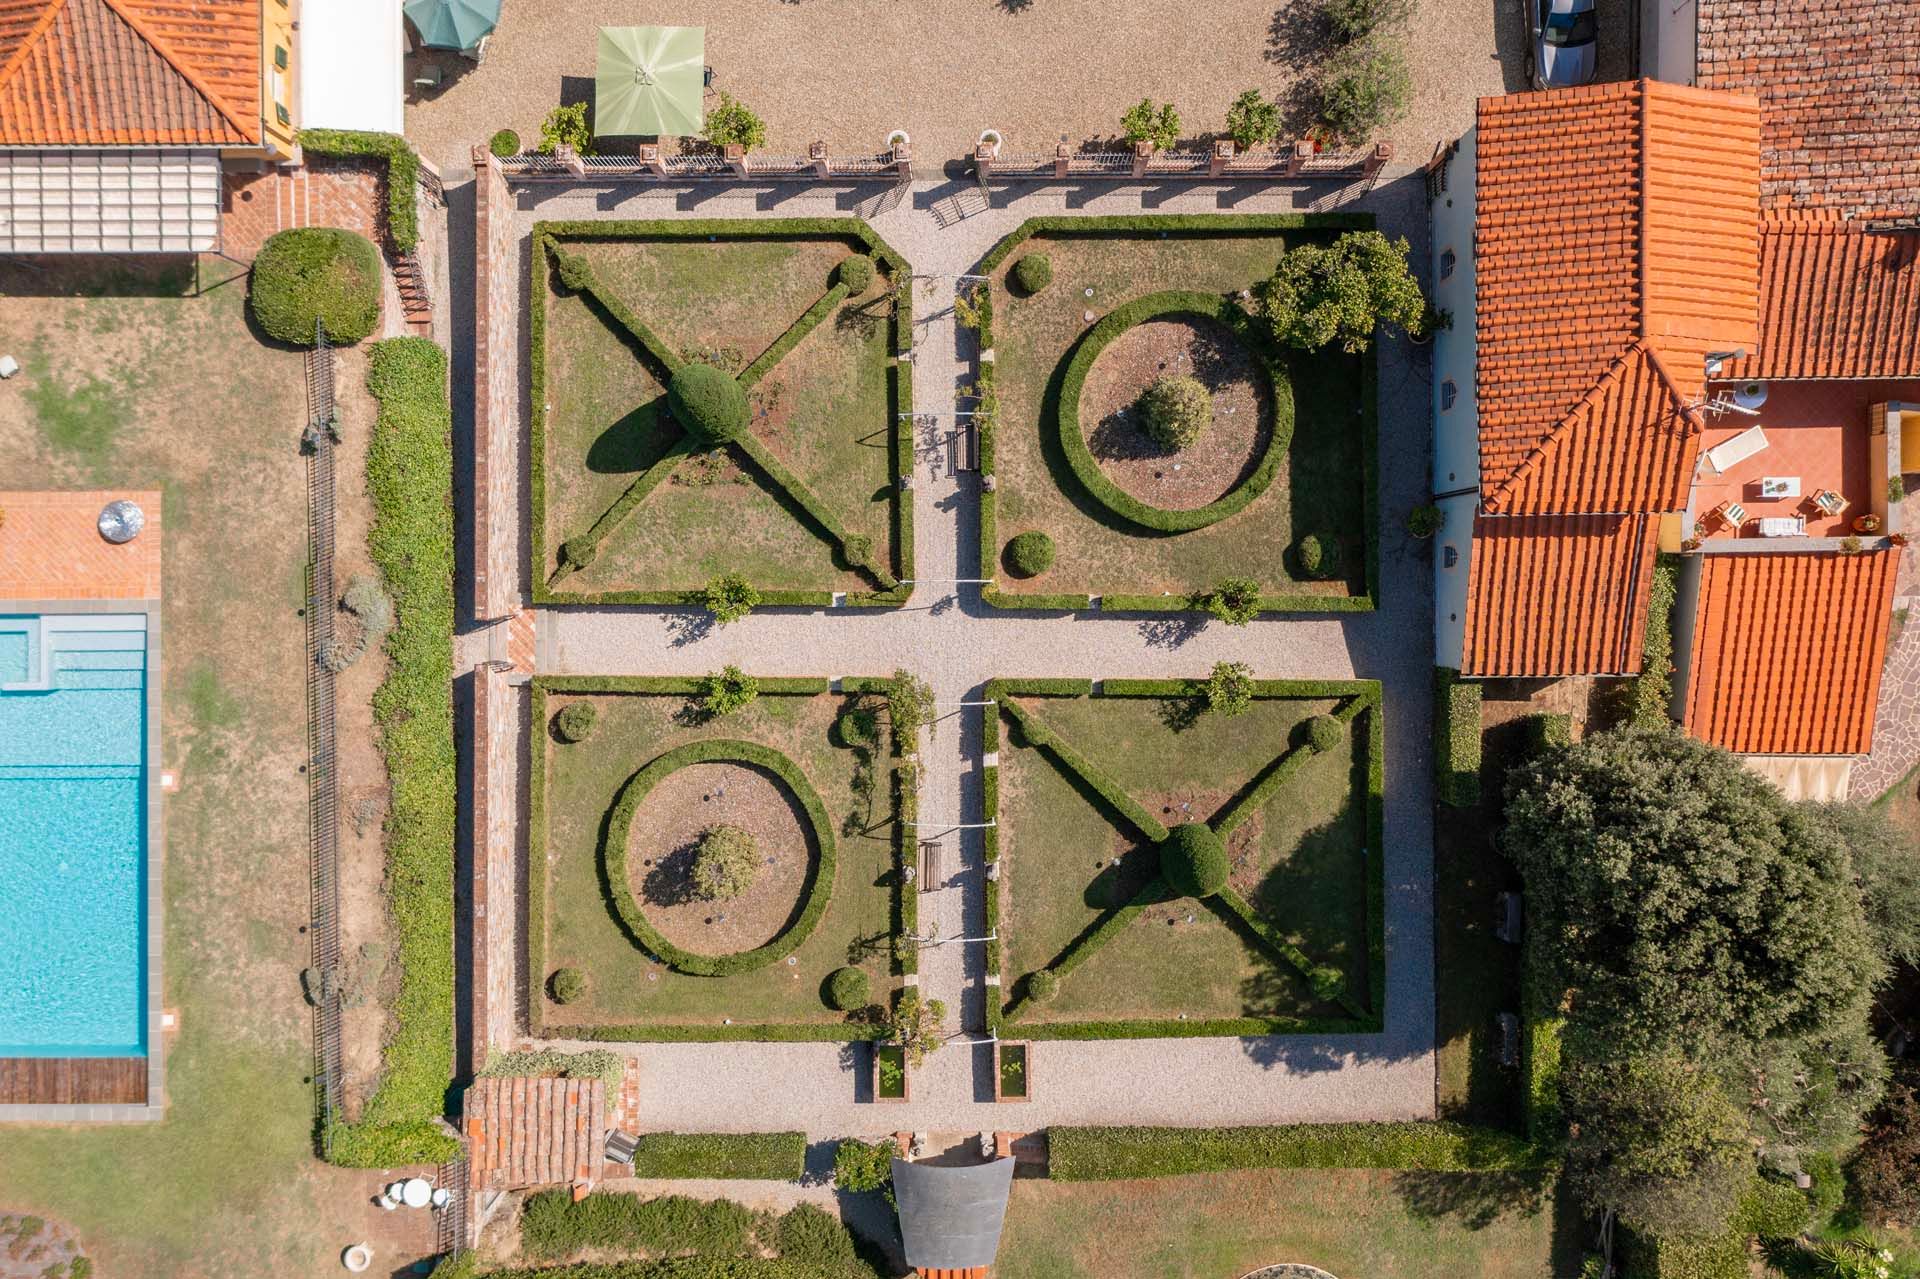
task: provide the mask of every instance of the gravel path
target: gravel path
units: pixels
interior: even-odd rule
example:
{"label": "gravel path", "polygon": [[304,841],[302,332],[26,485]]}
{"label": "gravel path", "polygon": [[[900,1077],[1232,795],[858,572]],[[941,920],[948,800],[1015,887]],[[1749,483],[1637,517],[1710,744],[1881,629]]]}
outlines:
{"label": "gravel path", "polygon": [[[909,607],[894,612],[775,610],[711,631],[692,626],[686,611],[639,608],[550,609],[540,613],[537,670],[558,674],[693,674],[735,662],[759,674],[878,675],[903,666],[927,679],[943,703],[974,699],[993,676],[1202,676],[1216,660],[1244,660],[1265,678],[1366,677],[1385,683],[1388,1002],[1383,1034],[1039,1044],[1034,1052],[1035,1100],[1014,1108],[992,1106],[991,1049],[966,1043],[984,1027],[984,946],[954,943],[922,951],[921,990],[948,1003],[947,1031],[957,1040],[915,1074],[910,1104],[867,1103],[863,1050],[816,1044],[634,1045],[648,1127],[687,1130],[802,1129],[817,1137],[901,1129],[959,1131],[1065,1123],[1257,1123],[1432,1117],[1434,1105],[1429,706],[1432,657],[1430,564],[1399,530],[1399,515],[1425,495],[1428,457],[1427,372],[1407,345],[1385,346],[1381,361],[1382,609],[1369,616],[1265,619],[1243,628],[1103,615],[1027,616],[983,609],[974,588],[939,581],[973,573],[977,477],[949,473],[943,447],[928,439],[915,471],[918,584]],[[973,184],[921,183],[907,197],[869,190],[529,191],[521,198],[523,223],[539,218],[862,214],[922,273],[962,273],[1024,217],[1064,212],[1117,213],[1143,209],[1140,189],[996,188],[990,209]],[[926,744],[921,809],[928,823],[980,821],[980,711],[948,705]],[[916,410],[944,415],[971,374],[972,351],[947,310],[923,298],[915,345]],[[945,834],[950,884],[921,896],[922,934],[975,936],[984,926],[984,867],[977,831]],[[1327,201],[1326,190],[1204,188],[1155,193],[1151,211],[1279,211]],[[1403,166],[1349,206],[1373,210],[1388,233],[1407,235],[1424,261],[1425,215],[1420,175]]]}

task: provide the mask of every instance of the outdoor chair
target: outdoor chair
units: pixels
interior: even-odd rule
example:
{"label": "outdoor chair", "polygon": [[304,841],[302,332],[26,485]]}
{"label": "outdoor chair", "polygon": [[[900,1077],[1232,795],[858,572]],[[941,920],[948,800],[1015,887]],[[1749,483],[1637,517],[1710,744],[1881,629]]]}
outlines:
{"label": "outdoor chair", "polygon": [[709,65],[703,68],[703,90],[710,95],[714,91],[715,72],[713,67]]}

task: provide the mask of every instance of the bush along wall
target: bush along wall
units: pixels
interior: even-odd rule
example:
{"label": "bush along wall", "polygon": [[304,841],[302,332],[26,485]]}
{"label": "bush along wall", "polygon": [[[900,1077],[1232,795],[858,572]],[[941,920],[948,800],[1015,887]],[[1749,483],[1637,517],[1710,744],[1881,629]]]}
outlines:
{"label": "bush along wall", "polygon": [[383,1054],[383,1078],[354,1125],[328,1118],[325,1147],[332,1162],[365,1168],[442,1161],[458,1153],[458,1143],[435,1127],[453,1071],[455,758],[452,699],[453,574],[454,564],[450,424],[446,353],[426,338],[406,337],[375,343],[370,349],[368,386],[378,406],[367,458],[367,484],[374,511],[367,548],[394,602],[395,624],[385,641],[389,672],[373,699],[374,718],[392,792],[386,831],[388,906],[398,937],[399,988],[392,1009],[393,1023]]}
{"label": "bush along wall", "polygon": [[420,162],[418,156],[403,137],[385,133],[327,129],[302,129],[297,137],[301,148],[311,154],[340,158],[370,158],[384,162],[389,237],[396,251],[410,254],[418,245],[417,186]]}
{"label": "bush along wall", "polygon": [[1531,1168],[1539,1165],[1536,1150],[1524,1139],[1501,1130],[1444,1122],[1386,1122],[1215,1128],[1122,1127],[1052,1127],[1048,1130],[1051,1177],[1067,1182],[1143,1178],[1255,1168],[1373,1168],[1460,1171]]}
{"label": "bush along wall", "polygon": [[1481,685],[1462,681],[1457,670],[1437,666],[1434,680],[1435,700],[1433,724],[1436,798],[1453,807],[1471,807],[1481,803]]}
{"label": "bush along wall", "polygon": [[634,1155],[632,1175],[641,1178],[799,1181],[804,1172],[806,1141],[804,1133],[794,1132],[727,1134],[654,1132],[641,1135]]}

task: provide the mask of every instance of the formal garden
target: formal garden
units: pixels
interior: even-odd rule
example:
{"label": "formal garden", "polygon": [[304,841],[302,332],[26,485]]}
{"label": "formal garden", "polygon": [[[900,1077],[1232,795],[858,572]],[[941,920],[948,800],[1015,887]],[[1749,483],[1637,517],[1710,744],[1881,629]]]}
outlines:
{"label": "formal garden", "polygon": [[1407,245],[1373,233],[1370,214],[1033,218],[996,246],[982,262],[983,279],[960,298],[960,321],[977,327],[982,351],[974,404],[983,423],[980,576],[995,578],[987,601],[1002,608],[1125,611],[1207,611],[1236,622],[1266,611],[1353,611],[1373,608],[1377,581],[1375,321],[1421,335],[1431,322],[1406,267]]}
{"label": "formal garden", "polygon": [[1381,1025],[1384,999],[1381,832],[1383,742],[1379,685],[1370,681],[1300,682],[1254,680],[1242,665],[1224,664],[1204,680],[1047,680],[1000,680],[988,687],[999,709],[988,721],[989,923],[999,936],[988,953],[1003,996],[990,1013],[1003,1037],[1093,1038],[1373,1031]]}
{"label": "formal garden", "polygon": [[541,678],[533,685],[528,997],[533,1032],[544,1037],[614,1040],[850,1040],[885,1036],[892,995],[914,961],[894,940],[913,925],[914,900],[899,875],[901,776],[914,761],[895,752],[890,680],[758,679],[731,667],[704,678]]}
{"label": "formal garden", "polygon": [[717,578],[745,583],[757,604],[898,606],[912,575],[911,426],[898,412],[910,404],[909,366],[894,357],[911,343],[911,294],[908,265],[859,220],[747,220],[536,223],[531,257],[532,577],[536,602],[702,603]]}

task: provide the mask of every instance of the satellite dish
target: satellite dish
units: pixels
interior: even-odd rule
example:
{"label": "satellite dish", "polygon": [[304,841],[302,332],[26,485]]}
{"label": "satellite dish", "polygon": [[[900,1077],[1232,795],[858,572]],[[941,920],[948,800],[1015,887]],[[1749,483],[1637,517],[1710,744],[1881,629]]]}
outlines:
{"label": "satellite dish", "polygon": [[1758,409],[1766,402],[1768,395],[1768,385],[1762,381],[1752,380],[1740,384],[1736,389],[1733,397],[1735,404],[1744,409]]}

